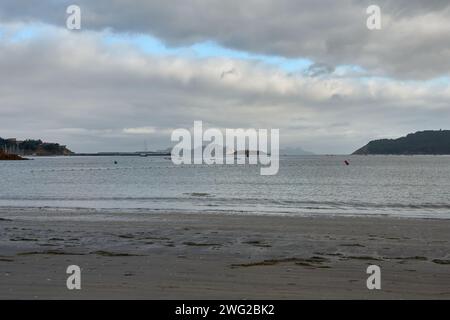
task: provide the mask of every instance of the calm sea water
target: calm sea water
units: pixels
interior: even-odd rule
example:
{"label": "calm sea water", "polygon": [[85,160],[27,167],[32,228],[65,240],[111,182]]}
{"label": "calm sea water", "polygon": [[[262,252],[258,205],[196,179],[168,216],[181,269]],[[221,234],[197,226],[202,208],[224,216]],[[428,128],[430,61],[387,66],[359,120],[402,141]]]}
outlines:
{"label": "calm sea water", "polygon": [[[450,157],[440,156],[288,156],[280,158],[280,169],[277,176],[260,176],[258,166],[226,165],[217,166],[199,165],[176,166],[165,157],[69,157],[37,158],[32,161],[0,162],[0,207],[35,207],[117,209],[118,214],[131,210],[146,213],[158,210],[167,211],[256,213],[261,214],[309,214],[362,215],[379,214],[444,218],[450,218]],[[350,161],[349,167],[344,164],[345,158]]]}

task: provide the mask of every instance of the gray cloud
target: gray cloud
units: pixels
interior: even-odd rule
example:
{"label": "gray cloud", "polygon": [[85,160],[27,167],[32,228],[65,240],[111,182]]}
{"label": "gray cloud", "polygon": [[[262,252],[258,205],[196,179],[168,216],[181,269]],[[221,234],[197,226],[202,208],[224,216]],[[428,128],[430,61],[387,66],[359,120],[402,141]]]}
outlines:
{"label": "gray cloud", "polygon": [[335,68],[326,64],[322,63],[315,63],[310,66],[309,66],[307,70],[305,70],[304,74],[311,77],[315,77],[323,75],[328,75],[336,70],[335,69]]}
{"label": "gray cloud", "polygon": [[[407,79],[422,79],[449,75],[450,65],[450,3],[446,0],[423,1],[419,0],[376,0],[382,9],[383,30],[379,31],[367,31],[365,9],[374,1],[358,0],[322,0],[285,0],[273,1],[267,0],[227,1],[217,0],[205,1],[195,0],[153,1],[135,0],[95,1],[77,0],[83,11],[83,28],[98,30],[107,28],[121,32],[134,32],[154,35],[172,46],[187,45],[203,41],[214,41],[226,47],[257,53],[277,55],[293,58],[304,57],[333,66],[343,64],[360,65],[376,75],[384,75]],[[0,18],[5,21],[43,21],[64,27],[65,8],[74,1],[69,0],[55,1],[40,1],[39,6],[31,6],[27,0],[5,0],[0,5]]]}

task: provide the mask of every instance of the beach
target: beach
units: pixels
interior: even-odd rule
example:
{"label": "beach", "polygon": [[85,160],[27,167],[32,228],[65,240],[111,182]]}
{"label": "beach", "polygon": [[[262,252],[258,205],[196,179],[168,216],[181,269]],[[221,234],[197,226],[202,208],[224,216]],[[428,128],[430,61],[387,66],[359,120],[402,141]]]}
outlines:
{"label": "beach", "polygon": [[[384,216],[342,217],[330,215],[292,216],[162,212],[130,213],[82,209],[68,210],[29,208],[1,208],[0,216],[0,299],[407,299],[450,299],[450,220],[438,219],[398,218]],[[68,290],[66,286],[66,270],[69,265],[78,265],[81,269],[81,290]],[[367,275],[366,270],[369,265],[378,265],[381,269],[381,290],[369,290],[366,285]]]}

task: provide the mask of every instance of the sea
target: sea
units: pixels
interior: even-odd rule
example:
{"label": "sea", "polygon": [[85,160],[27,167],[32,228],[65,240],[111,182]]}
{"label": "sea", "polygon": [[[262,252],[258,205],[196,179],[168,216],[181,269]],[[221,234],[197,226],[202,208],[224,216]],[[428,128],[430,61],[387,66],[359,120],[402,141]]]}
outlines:
{"label": "sea", "polygon": [[29,161],[0,161],[0,208],[26,208],[78,210],[107,211],[118,215],[130,212],[145,214],[160,212],[277,215],[307,215],[362,216],[385,215],[399,217],[412,217],[450,219],[450,156],[328,156],[281,156],[278,175],[261,176],[259,165],[174,165],[169,157],[98,156],[37,157]]}

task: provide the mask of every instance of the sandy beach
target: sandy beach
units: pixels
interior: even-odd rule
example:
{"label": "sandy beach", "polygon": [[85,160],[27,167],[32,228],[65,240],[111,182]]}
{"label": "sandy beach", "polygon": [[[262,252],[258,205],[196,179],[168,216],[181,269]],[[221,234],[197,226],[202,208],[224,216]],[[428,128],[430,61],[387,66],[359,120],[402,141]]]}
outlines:
{"label": "sandy beach", "polygon": [[[36,209],[0,209],[0,299],[311,299],[406,299],[450,299],[450,220],[392,218],[386,217],[279,217],[273,216],[161,213],[131,214],[108,212],[97,213],[87,210],[67,211]],[[82,268],[82,290],[68,290],[66,286],[66,267],[73,264]],[[380,266],[382,274],[382,290],[368,290],[366,286],[366,267],[372,264]]]}

